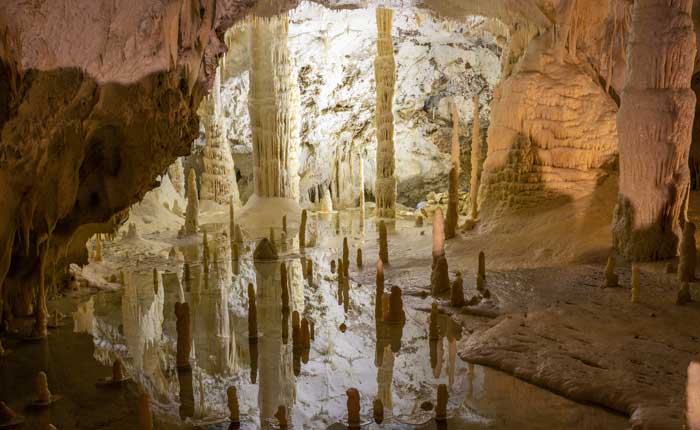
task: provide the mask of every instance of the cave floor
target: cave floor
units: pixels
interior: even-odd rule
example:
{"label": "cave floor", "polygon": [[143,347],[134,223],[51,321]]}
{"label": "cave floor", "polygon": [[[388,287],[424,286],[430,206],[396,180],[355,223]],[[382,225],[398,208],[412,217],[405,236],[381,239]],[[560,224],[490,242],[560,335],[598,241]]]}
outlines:
{"label": "cave floor", "polygon": [[[368,218],[362,230],[356,211],[311,215],[309,227],[311,245],[301,252],[291,233],[279,257],[287,263],[292,309],[315,323],[315,335],[307,362],[294,350],[290,325],[281,316],[280,286],[279,263],[253,264],[253,241],[244,243],[238,264],[230,263],[230,249],[218,234],[226,230],[226,209],[201,216],[215,260],[206,283],[200,265],[191,264],[193,282],[189,287],[180,281],[184,261],[195,262],[202,237],[178,239],[174,228],[140,222],[141,238],[104,242],[104,262],[90,264],[81,274],[93,288],[82,288],[48,304],[74,317],[72,325],[55,330],[43,343],[23,343],[11,337],[3,342],[14,351],[0,366],[0,397],[28,418],[28,429],[50,420],[60,429],[88,429],[135,428],[138,394],[150,392],[157,428],[226,428],[226,387],[237,386],[244,428],[269,428],[278,405],[286,405],[295,428],[316,429],[335,428],[347,418],[345,390],[354,386],[361,393],[363,417],[370,421],[374,397],[384,398],[387,419],[381,428],[433,428],[432,413],[421,411],[421,403],[434,400],[438,383],[449,384],[449,429],[624,429],[635,423],[677,424],[683,416],[686,365],[700,350],[691,328],[697,327],[696,305],[674,306],[675,284],[660,264],[642,267],[642,304],[629,305],[629,265],[620,264],[621,288],[600,290],[604,258],[591,258],[575,264],[528,264],[523,268],[512,268],[513,256],[487,256],[487,286],[493,297],[476,307],[453,309],[445,297],[439,297],[441,341],[428,341],[431,226],[415,227],[411,219],[389,224],[390,265],[385,268],[386,286],[403,288],[406,324],[396,329],[374,322],[374,284],[377,234],[374,220]],[[475,294],[474,276],[479,248],[499,235],[474,231],[447,242],[447,254],[452,277],[456,269],[464,273],[466,297]],[[184,299],[190,303],[193,335],[192,372],[176,371],[174,302]],[[23,409],[33,396],[35,372],[46,369],[52,391],[65,398],[41,414]],[[347,311],[338,302],[337,276],[330,271],[330,260],[340,258],[344,236],[350,241],[350,299]],[[116,390],[95,387],[96,380],[109,374],[114,357],[121,356],[133,381]],[[255,284],[260,336],[256,345],[248,341],[247,283]],[[128,271],[126,287],[104,281],[103,277]],[[315,276],[310,284],[301,267],[312,259]],[[355,264],[355,251],[361,246],[365,257],[362,269]],[[154,288],[152,268],[160,270],[163,280]],[[179,250],[177,257],[167,258],[173,245]]]}

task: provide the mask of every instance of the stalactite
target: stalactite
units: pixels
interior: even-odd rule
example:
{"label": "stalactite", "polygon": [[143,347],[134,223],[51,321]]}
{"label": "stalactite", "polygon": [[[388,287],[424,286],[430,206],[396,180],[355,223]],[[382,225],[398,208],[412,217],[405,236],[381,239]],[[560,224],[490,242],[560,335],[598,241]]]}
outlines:
{"label": "stalactite", "polygon": [[636,0],[633,7],[632,32],[629,45],[627,78],[617,117],[619,136],[619,192],[617,206],[614,213],[613,232],[614,246],[621,255],[635,261],[657,260],[675,257],[682,232],[690,177],[688,162],[696,100],[690,85],[695,62],[696,38],[690,13],[692,1]]}
{"label": "stalactite", "polygon": [[199,200],[197,188],[195,169],[190,169],[188,180],[187,203],[185,221],[185,234],[192,235],[197,233],[199,225],[198,217],[199,213]]}
{"label": "stalactite", "polygon": [[297,153],[299,145],[299,92],[297,79],[293,69],[288,46],[288,22],[286,14],[269,18],[252,18],[249,34],[250,73],[249,109],[251,121],[253,150],[255,194],[262,197],[280,197],[298,199],[298,180]]}
{"label": "stalactite", "polygon": [[574,16],[574,12],[576,8],[577,0],[562,0],[559,4],[556,11],[557,32],[556,33],[557,38],[556,43],[556,58],[560,65],[563,63],[564,56],[566,52],[566,47],[567,43],[570,39],[570,35],[572,31]]}
{"label": "stalactite", "polygon": [[470,217],[472,220],[476,220],[478,216],[478,200],[479,178],[480,141],[480,111],[479,96],[478,94],[474,96],[474,113],[472,139],[471,150],[471,167],[470,190]]}
{"label": "stalactite", "polygon": [[393,43],[391,35],[393,16],[393,9],[377,8],[376,13],[376,19],[378,31],[377,54],[375,61],[376,105],[376,123],[377,146],[375,187],[376,211],[378,217],[395,217],[395,211],[397,187],[395,172],[394,128],[393,108],[395,87],[395,76],[396,68]]}

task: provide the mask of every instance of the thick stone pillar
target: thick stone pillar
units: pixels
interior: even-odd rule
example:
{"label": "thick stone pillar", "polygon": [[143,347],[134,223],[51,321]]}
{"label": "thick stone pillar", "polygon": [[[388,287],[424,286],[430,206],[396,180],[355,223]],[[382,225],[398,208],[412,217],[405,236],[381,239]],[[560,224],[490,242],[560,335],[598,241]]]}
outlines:
{"label": "thick stone pillar", "polygon": [[256,17],[252,19],[249,33],[250,71],[249,109],[252,131],[254,170],[254,193],[260,197],[280,197],[298,200],[299,184],[297,158],[299,143],[299,119],[300,100],[298,84],[291,62],[288,45],[288,21],[285,14],[268,18]]}
{"label": "thick stone pillar", "polygon": [[618,203],[614,213],[613,236],[614,245],[620,254],[634,260],[657,260],[676,256],[685,217],[686,201],[689,190],[689,174],[688,161],[696,99],[690,87],[696,51],[696,43],[691,14],[692,1],[638,0],[634,3],[632,31],[628,52],[628,74],[617,119],[620,156],[620,171]]}
{"label": "thick stone pillar", "polygon": [[376,206],[376,214],[380,217],[395,217],[395,211],[397,188],[397,181],[395,173],[394,126],[393,109],[395,86],[395,77],[396,69],[393,42],[391,36],[393,13],[391,9],[377,8],[376,17],[378,33],[377,46],[377,55],[375,59],[376,102],[376,127],[377,143],[375,188]]}

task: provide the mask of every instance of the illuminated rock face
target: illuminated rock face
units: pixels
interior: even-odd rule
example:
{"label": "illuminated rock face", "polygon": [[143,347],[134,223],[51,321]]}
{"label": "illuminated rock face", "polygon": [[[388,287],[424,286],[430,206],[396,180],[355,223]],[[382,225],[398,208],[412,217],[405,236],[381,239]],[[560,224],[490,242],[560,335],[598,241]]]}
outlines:
{"label": "illuminated rock face", "polygon": [[393,43],[391,35],[393,16],[393,10],[380,8],[376,11],[377,33],[377,55],[375,59],[376,103],[376,127],[377,149],[375,186],[376,214],[381,217],[394,217],[395,213],[397,186],[395,171],[394,137],[394,117],[393,113],[396,73],[396,68]]}
{"label": "illuminated rock face", "polygon": [[249,35],[250,69],[250,85],[248,105],[252,131],[255,194],[262,197],[281,197],[298,199],[299,185],[297,161],[297,153],[299,145],[299,90],[289,53],[288,42],[288,23],[286,15],[269,18],[254,18],[250,24]]}
{"label": "illuminated rock face", "polygon": [[640,0],[634,6],[627,81],[621,96],[621,105],[618,117],[618,126],[620,133],[620,173],[618,202],[614,217],[613,236],[614,246],[622,255],[635,260],[653,260],[670,258],[676,255],[682,232],[689,182],[688,159],[696,101],[695,94],[690,88],[696,50],[696,38],[690,13],[692,1],[671,2],[660,0]]}

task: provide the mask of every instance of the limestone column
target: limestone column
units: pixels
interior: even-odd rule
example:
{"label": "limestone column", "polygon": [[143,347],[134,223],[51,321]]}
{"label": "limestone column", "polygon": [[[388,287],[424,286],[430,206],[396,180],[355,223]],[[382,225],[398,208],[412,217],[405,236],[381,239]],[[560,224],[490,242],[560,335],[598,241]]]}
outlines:
{"label": "limestone column", "polygon": [[377,48],[377,55],[375,59],[376,105],[375,121],[377,140],[375,191],[376,203],[376,214],[380,217],[395,217],[395,211],[397,188],[395,172],[394,127],[393,109],[395,86],[395,75],[396,69],[393,42],[391,36],[393,13],[393,9],[377,8],[376,17],[378,33]]}
{"label": "limestone column", "polygon": [[474,96],[474,112],[473,127],[471,151],[471,166],[470,189],[470,217],[472,220],[476,220],[478,216],[478,205],[479,171],[480,147],[480,113],[479,96],[478,94]]}
{"label": "limestone column", "polygon": [[286,15],[279,15],[269,18],[256,17],[252,19],[249,32],[250,71],[249,110],[252,130],[255,194],[260,197],[283,197],[298,200],[299,186],[297,155],[299,144],[299,122],[300,98],[298,84],[291,62],[288,45],[288,21]]}
{"label": "limestone column", "polygon": [[696,51],[696,43],[691,14],[692,1],[638,0],[634,2],[632,30],[628,51],[628,73],[617,118],[619,136],[620,170],[618,203],[614,213],[613,240],[615,248],[625,257],[635,260],[658,260],[676,256],[685,218],[686,200],[689,190],[689,171],[688,162],[696,98],[690,87]]}
{"label": "limestone column", "polygon": [[203,151],[203,169],[201,181],[201,199],[214,201],[225,206],[232,200],[234,204],[240,205],[240,201],[236,179],[235,169],[230,147],[224,136],[221,121],[220,76],[217,68],[212,94],[202,104],[200,115],[205,131],[206,144]]}

